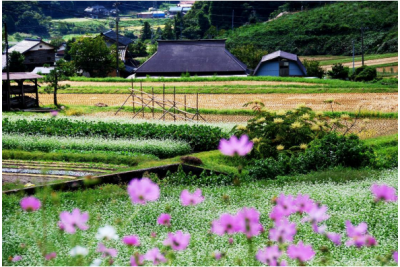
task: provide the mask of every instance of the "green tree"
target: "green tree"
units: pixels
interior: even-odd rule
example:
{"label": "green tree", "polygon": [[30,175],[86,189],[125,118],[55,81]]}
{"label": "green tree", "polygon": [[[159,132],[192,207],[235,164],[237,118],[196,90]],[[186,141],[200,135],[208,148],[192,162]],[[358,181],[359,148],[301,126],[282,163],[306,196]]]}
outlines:
{"label": "green tree", "polygon": [[70,86],[68,84],[64,85],[60,85],[59,82],[67,80],[67,75],[68,69],[67,71],[66,66],[65,63],[67,62],[61,59],[57,61],[54,70],[51,70],[49,74],[44,77],[44,80],[47,84],[44,90],[47,94],[53,92],[54,96],[54,105],[58,107],[57,94],[57,90],[60,89],[64,89]]}
{"label": "green tree", "polygon": [[349,67],[345,67],[341,64],[343,63],[337,63],[332,66],[332,70],[328,71],[327,74],[333,79],[341,79],[345,80],[346,79],[349,77]]}
{"label": "green tree", "polygon": [[[20,53],[16,51],[13,51],[13,52],[9,54],[9,60],[8,58],[9,67],[9,71],[12,72],[22,72],[26,71],[26,67],[24,63],[25,57]],[[5,67],[7,66],[2,66]]]}
{"label": "green tree", "polygon": [[141,40],[143,41],[149,39],[151,39],[152,35],[151,28],[149,22],[145,21],[143,25],[143,27],[141,31]]}
{"label": "green tree", "polygon": [[139,40],[137,42],[129,44],[128,50],[132,56],[133,57],[143,57],[147,56],[147,49],[146,45],[143,41]]}
{"label": "green tree", "polygon": [[[105,42],[102,38],[85,38],[83,37],[73,43],[69,52],[74,63],[76,69],[82,70],[89,73],[91,77],[106,77],[110,72],[116,68],[116,49],[115,45],[108,48]],[[122,69],[124,66],[123,62],[119,61],[120,63],[119,69]]]}
{"label": "green tree", "polygon": [[167,21],[165,24],[165,25],[162,35],[162,39],[165,40],[173,40],[174,38],[174,32],[172,28],[171,22]]}
{"label": "green tree", "polygon": [[175,39],[177,39],[177,40],[181,38],[181,35],[183,31],[183,21],[182,16],[180,12],[179,12],[175,15],[174,20],[174,29]]}
{"label": "green tree", "polygon": [[303,64],[305,67],[307,72],[307,76],[310,77],[316,77],[321,78],[323,77],[325,73],[324,69],[320,66],[319,67],[320,62],[315,60],[309,60],[305,59],[303,62]]}
{"label": "green tree", "polygon": [[56,37],[52,39],[51,38],[50,44],[56,48],[56,49],[60,47],[63,43],[66,43],[66,41],[60,37]]}
{"label": "green tree", "polygon": [[231,53],[244,63],[246,64],[248,68],[253,69],[255,69],[258,64],[263,56],[269,53],[268,52],[268,51],[258,48],[252,44],[248,45],[246,45],[235,47],[235,48],[231,50]]}
{"label": "green tree", "polygon": [[210,27],[210,23],[208,18],[202,11],[198,13],[197,19],[199,27],[201,32],[201,36],[203,37],[206,32]]}

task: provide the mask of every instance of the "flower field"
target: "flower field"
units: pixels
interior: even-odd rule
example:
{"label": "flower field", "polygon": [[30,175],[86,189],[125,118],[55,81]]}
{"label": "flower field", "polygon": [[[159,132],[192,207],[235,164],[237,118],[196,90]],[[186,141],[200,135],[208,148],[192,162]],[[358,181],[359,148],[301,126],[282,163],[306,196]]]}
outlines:
{"label": "flower field", "polygon": [[[255,257],[259,250],[279,244],[268,237],[273,224],[269,214],[275,205],[270,201],[281,193],[288,195],[306,194],[328,208],[326,213],[331,216],[325,222],[328,232],[335,232],[342,236],[340,245],[336,245],[322,234],[314,233],[309,222],[301,222],[306,215],[294,214],[290,215],[290,221],[296,224],[297,230],[292,243],[297,245],[301,240],[306,246],[311,245],[313,253],[303,263],[307,265],[356,265],[360,266],[379,265],[397,265],[392,258],[393,251],[397,250],[398,214],[397,203],[390,202],[374,204],[374,196],[370,190],[372,184],[386,184],[397,188],[397,168],[373,174],[369,172],[366,177],[358,177],[357,172],[347,172],[348,182],[342,182],[318,179],[321,175],[317,173],[289,181],[280,181],[258,182],[239,187],[231,186],[210,186],[201,188],[204,201],[194,206],[183,206],[180,200],[180,193],[187,188],[192,193],[197,187],[163,186],[160,190],[158,200],[143,205],[131,203],[126,187],[106,186],[91,190],[85,190],[84,198],[81,191],[50,194],[46,192],[35,194],[41,202],[40,210],[28,213],[19,206],[20,196],[3,196],[3,265],[62,265],[91,264],[97,259],[102,265],[109,264],[112,258],[113,265],[125,266],[131,264],[131,257],[137,252],[142,255],[156,247],[160,249],[167,261],[160,264],[185,265],[261,265],[262,255]],[[239,233],[221,236],[212,232],[211,223],[225,213],[234,214],[240,211],[243,207],[253,207],[259,212],[259,222],[264,228],[264,232],[252,237],[250,244],[245,234]],[[88,213],[87,230],[76,229],[75,235],[59,229],[57,223],[60,219],[59,214],[63,211],[71,212],[75,208]],[[355,227],[365,221],[368,233],[376,239],[376,245],[371,247],[346,246],[345,243],[352,240],[345,228],[348,219]],[[170,233],[177,233],[178,230],[190,235],[190,240],[184,250],[168,249],[165,241]],[[122,237],[136,235],[140,241],[140,247],[124,245]],[[288,249],[288,253],[283,252],[278,261],[285,261],[290,265],[298,264]],[[170,227],[156,223],[161,213],[167,213],[171,215]],[[103,257],[97,243],[104,243],[105,247],[116,249]],[[99,235],[98,230],[108,225],[116,230]],[[14,263],[8,261],[8,256],[21,255],[22,259]],[[56,251],[56,258],[47,261],[42,253],[46,255]],[[82,256],[71,254],[82,250],[71,250],[78,245],[83,248]],[[153,264],[151,257],[144,261],[145,265]],[[279,250],[287,248],[290,243],[279,245]],[[343,175],[339,173],[331,173],[332,178]],[[315,176],[318,180],[310,182]]]}
{"label": "flower field", "polygon": [[[199,175],[184,172],[182,168],[161,177],[151,172],[144,177],[133,177],[129,184],[98,184],[90,188],[79,188],[75,191],[56,191],[46,187],[38,188],[30,198],[22,192],[3,195],[3,265],[117,266],[166,265],[180,266],[241,265],[249,266],[322,265],[397,265],[398,216],[397,187],[398,144],[396,124],[380,138],[373,138],[372,129],[384,128],[382,122],[395,120],[361,118],[355,127],[351,126],[356,120],[353,114],[340,113],[329,116],[303,105],[287,111],[282,110],[256,109],[262,104],[259,100],[253,102],[254,115],[237,127],[234,123],[199,123],[135,120],[118,117],[101,118],[92,116],[72,117],[53,112],[49,115],[5,114],[2,121],[3,170],[14,169],[24,175],[19,180],[7,173],[9,181],[3,180],[3,190],[31,187],[32,181],[42,185],[76,177],[61,176],[81,173],[87,176],[84,182],[89,182],[92,175],[120,172],[179,163],[192,164],[210,170]],[[355,135],[342,135],[351,129],[364,135],[365,142]],[[39,175],[43,180],[34,180],[29,175]],[[365,130],[370,124],[376,127]]]}

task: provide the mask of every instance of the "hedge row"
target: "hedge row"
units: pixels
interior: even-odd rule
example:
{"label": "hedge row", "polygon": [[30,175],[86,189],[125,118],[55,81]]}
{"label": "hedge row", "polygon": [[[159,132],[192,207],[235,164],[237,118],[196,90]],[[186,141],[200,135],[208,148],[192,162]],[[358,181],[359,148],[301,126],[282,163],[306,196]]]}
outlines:
{"label": "hedge row", "polygon": [[87,137],[92,136],[108,138],[124,138],[147,139],[168,139],[179,140],[187,142],[194,151],[205,151],[217,149],[220,139],[229,137],[220,128],[204,125],[163,125],[151,123],[133,124],[126,124],[115,122],[74,121],[65,118],[53,119],[55,118],[46,119],[28,120],[22,118],[11,122],[7,117],[2,120],[2,127],[3,133],[22,133],[30,135],[64,136],[79,137]]}

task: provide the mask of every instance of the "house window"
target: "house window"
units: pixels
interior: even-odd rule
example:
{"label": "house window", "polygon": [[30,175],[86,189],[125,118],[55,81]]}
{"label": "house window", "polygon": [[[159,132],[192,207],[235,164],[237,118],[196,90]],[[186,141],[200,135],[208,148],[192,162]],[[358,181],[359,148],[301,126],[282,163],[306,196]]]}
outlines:
{"label": "house window", "polygon": [[42,48],[42,45],[38,46],[41,48]]}

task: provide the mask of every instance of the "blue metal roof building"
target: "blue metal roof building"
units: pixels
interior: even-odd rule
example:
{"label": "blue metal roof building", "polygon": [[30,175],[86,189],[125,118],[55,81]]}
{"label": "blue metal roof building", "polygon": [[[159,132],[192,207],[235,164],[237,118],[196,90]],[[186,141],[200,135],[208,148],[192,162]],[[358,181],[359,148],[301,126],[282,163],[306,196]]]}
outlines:
{"label": "blue metal roof building", "polygon": [[260,62],[254,71],[254,76],[287,76],[302,77],[307,75],[306,69],[297,56],[297,55],[285,52],[280,50],[264,56],[263,56]]}

